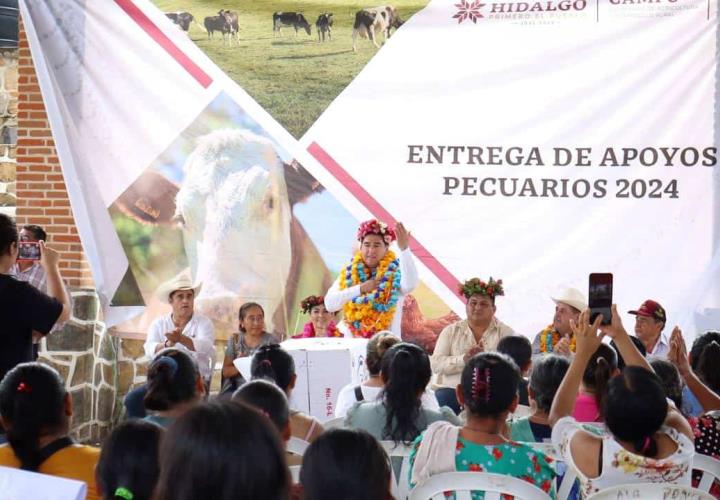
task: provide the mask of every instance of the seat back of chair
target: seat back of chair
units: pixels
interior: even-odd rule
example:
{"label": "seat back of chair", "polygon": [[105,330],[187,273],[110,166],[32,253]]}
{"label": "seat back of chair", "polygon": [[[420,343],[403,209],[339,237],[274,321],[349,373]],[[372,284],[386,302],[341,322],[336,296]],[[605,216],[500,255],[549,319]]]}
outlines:
{"label": "seat back of chair", "polygon": [[288,441],[286,447],[286,451],[296,455],[303,456],[309,444],[308,442],[296,437],[292,436]]}
{"label": "seat back of chair", "polygon": [[525,481],[511,476],[484,472],[449,472],[431,476],[428,480],[412,489],[409,496],[410,500],[424,500],[433,499],[437,494],[439,499],[444,499],[444,491],[455,491],[457,499],[464,498],[470,498],[470,492],[475,491],[485,492],[485,500],[499,499],[503,495],[511,495],[518,499],[529,500],[547,500],[551,498],[538,487]]}
{"label": "seat back of chair", "polygon": [[[401,443],[397,444],[393,441],[379,441],[391,460],[391,492],[396,500],[405,500],[409,493],[409,457],[412,447]],[[397,474],[392,464],[394,457],[401,459],[401,465]]]}
{"label": "seat back of chair", "polygon": [[573,468],[568,466],[564,461],[562,456],[552,443],[542,442],[523,442],[522,444],[529,446],[543,453],[547,456],[553,459],[553,465],[556,472],[559,475],[563,474],[562,479],[556,490],[556,497],[560,500],[564,500],[568,498],[572,490],[574,484],[577,479],[577,475]]}
{"label": "seat back of chair", "polygon": [[714,500],[713,496],[698,489],[687,486],[659,483],[641,483],[637,484],[632,484],[615,486],[605,489],[586,497],[586,500],[615,500],[623,498],[632,499],[636,498],[641,499],[673,499],[696,500]]}
{"label": "seat back of chair", "polygon": [[522,418],[530,415],[531,411],[530,407],[526,405],[522,405],[518,404],[514,412],[513,413],[513,418]]}
{"label": "seat back of chair", "polygon": [[720,480],[720,460],[714,458],[703,454],[695,453],[693,460],[692,469],[698,471],[702,472],[700,483],[696,488],[704,492],[709,492],[712,485],[715,480]]}
{"label": "seat back of chair", "polygon": [[292,482],[296,484],[299,483],[300,477],[300,473],[301,465],[290,465],[289,468],[291,474],[292,480]]}

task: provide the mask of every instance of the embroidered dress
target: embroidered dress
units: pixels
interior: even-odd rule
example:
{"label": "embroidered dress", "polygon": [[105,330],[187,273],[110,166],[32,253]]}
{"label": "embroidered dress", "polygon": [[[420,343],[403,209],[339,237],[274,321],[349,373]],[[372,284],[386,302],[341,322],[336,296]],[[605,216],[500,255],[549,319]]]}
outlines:
{"label": "embroidered dress", "polygon": [[[471,442],[461,437],[457,437],[455,467],[457,471],[471,471],[496,473],[512,476],[526,481],[540,488],[554,498],[554,492],[552,488],[555,473],[552,459],[531,447],[524,444],[512,441],[498,445],[482,445]],[[414,441],[410,457],[410,477],[412,477],[412,471],[423,434]],[[484,492],[473,491],[471,495],[473,500],[485,499]],[[446,498],[455,499],[454,493],[446,494]]]}
{"label": "embroidered dress", "polygon": [[[669,483],[690,486],[691,478],[690,466],[694,455],[694,445],[686,436],[669,427],[662,427],[661,431],[668,435],[678,446],[676,452],[663,459],[655,459],[632,453],[624,448],[608,433],[603,435],[602,458],[602,472],[597,478],[588,478],[578,471],[578,477],[581,483],[581,492],[584,497],[603,489],[622,484],[645,483]],[[577,431],[583,430],[573,417],[563,417],[553,426],[552,442],[559,450],[566,463],[577,471],[570,448],[571,439]]]}

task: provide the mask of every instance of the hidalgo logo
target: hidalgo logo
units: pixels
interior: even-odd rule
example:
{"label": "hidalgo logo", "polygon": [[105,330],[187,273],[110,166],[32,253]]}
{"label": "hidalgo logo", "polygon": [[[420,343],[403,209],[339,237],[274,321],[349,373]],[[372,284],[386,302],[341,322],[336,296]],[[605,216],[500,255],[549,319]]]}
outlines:
{"label": "hidalgo logo", "polygon": [[[490,18],[496,18],[495,14],[526,13],[561,12],[570,11],[583,11],[587,6],[587,0],[545,0],[546,1],[523,2],[494,2],[490,3],[490,12],[485,14]],[[483,4],[478,0],[470,2],[466,0],[462,0],[460,4],[455,4],[459,11],[452,18],[457,19],[459,24],[468,19],[475,23],[481,18],[487,18],[480,12],[482,7],[488,4]],[[611,3],[634,2],[657,2],[661,0],[610,0]]]}
{"label": "hidalgo logo", "polygon": [[461,3],[454,5],[458,8],[458,12],[451,18],[458,19],[458,24],[468,19],[477,24],[477,20],[484,17],[480,11],[480,10],[485,4],[480,3],[480,0],[476,0],[469,2],[466,0],[462,0]]}

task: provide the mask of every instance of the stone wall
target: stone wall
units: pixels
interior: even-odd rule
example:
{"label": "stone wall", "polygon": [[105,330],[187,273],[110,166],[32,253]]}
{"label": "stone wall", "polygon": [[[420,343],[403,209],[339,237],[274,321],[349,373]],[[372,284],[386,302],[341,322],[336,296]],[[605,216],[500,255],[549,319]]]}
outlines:
{"label": "stone wall", "polygon": [[16,198],[16,151],[18,108],[18,51],[14,49],[0,50],[0,212],[11,216],[15,216]]}

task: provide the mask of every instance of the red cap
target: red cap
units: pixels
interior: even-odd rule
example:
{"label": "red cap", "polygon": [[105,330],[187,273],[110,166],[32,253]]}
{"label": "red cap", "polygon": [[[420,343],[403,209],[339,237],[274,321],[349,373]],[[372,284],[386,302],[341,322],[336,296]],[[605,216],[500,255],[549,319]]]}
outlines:
{"label": "red cap", "polygon": [[664,323],[666,322],[666,314],[664,309],[658,302],[651,300],[645,300],[637,310],[632,310],[628,313],[631,314],[646,317],[650,317],[655,319]]}

